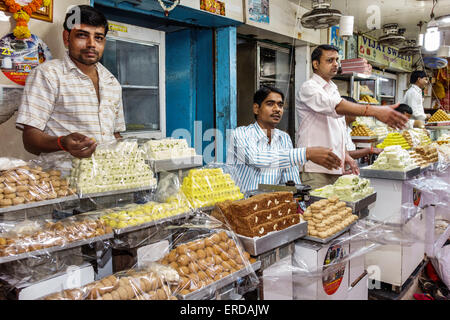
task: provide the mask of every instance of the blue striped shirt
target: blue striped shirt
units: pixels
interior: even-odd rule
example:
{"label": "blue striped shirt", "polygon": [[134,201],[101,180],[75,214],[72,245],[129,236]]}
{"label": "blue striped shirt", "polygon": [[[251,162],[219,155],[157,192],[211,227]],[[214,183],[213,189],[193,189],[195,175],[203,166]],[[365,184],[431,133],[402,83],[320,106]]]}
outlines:
{"label": "blue striped shirt", "polygon": [[290,180],[294,181],[296,184],[300,184],[299,170],[298,167],[306,162],[306,148],[293,148],[292,142],[288,134],[277,129],[272,130],[272,137],[270,145],[266,132],[256,122],[248,126],[237,127],[231,134],[227,151],[227,163],[235,167],[234,177],[242,192],[257,189],[259,184],[277,184],[284,183]]}

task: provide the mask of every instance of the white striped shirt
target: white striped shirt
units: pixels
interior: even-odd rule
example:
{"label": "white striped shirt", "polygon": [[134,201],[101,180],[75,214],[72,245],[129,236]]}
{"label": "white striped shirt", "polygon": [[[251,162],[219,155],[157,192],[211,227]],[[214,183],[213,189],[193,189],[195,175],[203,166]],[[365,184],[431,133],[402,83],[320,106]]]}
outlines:
{"label": "white striped shirt", "polygon": [[294,181],[296,184],[300,184],[299,170],[298,166],[306,162],[306,148],[293,148],[291,140],[288,134],[277,129],[272,130],[272,137],[270,145],[266,130],[263,130],[256,122],[248,126],[237,127],[232,133],[227,152],[227,164],[232,164],[235,168],[234,176],[237,184],[243,192],[257,189],[259,184],[277,184],[284,183],[290,180]]}
{"label": "white striped shirt", "polygon": [[52,136],[67,135],[74,132],[78,132],[91,138],[95,138],[98,143],[115,140],[113,133],[125,131],[125,126],[122,101],[122,92],[120,84],[110,72],[98,62],[96,65],[99,81],[100,104],[92,80],[78,68],[66,53],[64,59],[56,59],[48,61],[32,70],[28,75],[16,123],[19,128],[24,124],[37,128]]}

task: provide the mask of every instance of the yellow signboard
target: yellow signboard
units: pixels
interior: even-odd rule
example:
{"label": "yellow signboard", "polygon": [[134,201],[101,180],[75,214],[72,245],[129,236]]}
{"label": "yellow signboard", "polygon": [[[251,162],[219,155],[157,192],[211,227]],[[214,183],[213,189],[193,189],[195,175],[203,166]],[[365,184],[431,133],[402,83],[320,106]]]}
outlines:
{"label": "yellow signboard", "polygon": [[385,67],[388,69],[393,69],[399,71],[412,72],[412,56],[404,56],[399,54],[398,48],[389,46],[385,46],[378,43],[378,41],[363,35],[358,35],[358,57],[365,58],[370,62],[373,62]]}
{"label": "yellow signboard", "polygon": [[110,32],[111,30],[118,31],[122,32],[127,33],[127,27],[111,23],[108,23],[109,28]]}

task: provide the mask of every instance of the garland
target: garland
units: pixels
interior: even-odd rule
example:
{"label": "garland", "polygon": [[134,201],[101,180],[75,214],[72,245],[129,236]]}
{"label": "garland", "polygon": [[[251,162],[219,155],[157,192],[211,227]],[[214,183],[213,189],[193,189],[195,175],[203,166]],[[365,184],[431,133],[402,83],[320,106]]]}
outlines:
{"label": "garland", "polygon": [[179,4],[180,0],[171,0],[174,2],[170,7],[166,7],[162,0],[158,0],[159,3],[163,10],[164,10],[165,16],[168,16],[169,12],[171,11]]}
{"label": "garland", "polygon": [[19,4],[14,0],[2,0],[8,8],[8,12],[13,13],[13,16],[16,21],[16,26],[13,31],[14,36],[18,39],[23,39],[31,37],[31,33],[28,27],[28,23],[30,16],[38,10],[43,6],[49,6],[51,0],[34,0],[27,4],[23,6]]}

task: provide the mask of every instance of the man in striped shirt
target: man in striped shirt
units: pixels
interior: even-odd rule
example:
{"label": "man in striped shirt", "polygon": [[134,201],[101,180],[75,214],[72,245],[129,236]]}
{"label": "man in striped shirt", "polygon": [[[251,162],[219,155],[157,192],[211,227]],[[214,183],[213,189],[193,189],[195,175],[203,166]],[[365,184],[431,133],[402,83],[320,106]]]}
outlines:
{"label": "man in striped shirt", "polygon": [[63,150],[78,158],[89,157],[95,150],[98,143],[113,141],[120,136],[120,132],[125,130],[121,88],[119,83],[111,73],[99,63],[104,51],[108,26],[107,20],[102,13],[92,7],[85,5],[72,7],[67,14],[64,24],[63,41],[68,50],[63,59],[56,59],[46,62],[32,70],[28,76],[16,122],[19,129],[23,129],[23,141],[26,150],[36,155]]}
{"label": "man in striped shirt", "polygon": [[236,128],[232,133],[227,153],[227,163],[232,165],[236,168],[235,176],[236,182],[242,192],[257,189],[259,184],[278,184],[291,180],[300,185],[299,170],[298,166],[310,160],[327,168],[340,168],[341,160],[329,149],[320,147],[300,148],[294,148],[288,134],[276,128],[282,117],[284,109],[284,94],[277,88],[263,87],[254,94],[253,112],[256,120],[253,124]]}

